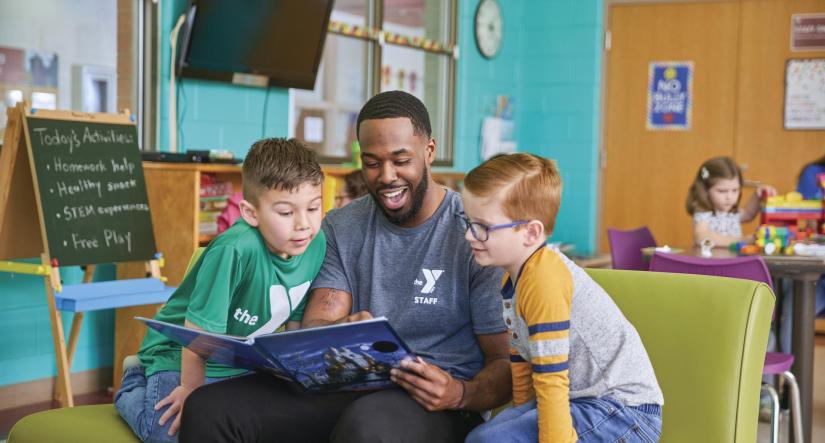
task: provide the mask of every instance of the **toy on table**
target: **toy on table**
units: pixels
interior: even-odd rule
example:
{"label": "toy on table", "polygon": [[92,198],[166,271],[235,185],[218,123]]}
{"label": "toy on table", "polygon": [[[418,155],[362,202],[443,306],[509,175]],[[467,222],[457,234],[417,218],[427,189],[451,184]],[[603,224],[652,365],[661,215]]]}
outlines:
{"label": "toy on table", "polygon": [[[790,193],[766,198],[762,209],[761,222],[755,233],[753,244],[742,241],[731,244],[728,249],[742,255],[756,255],[760,254],[771,255],[814,255],[825,254],[825,245],[818,244],[824,237],[820,234],[825,228],[823,224],[825,217],[822,200],[804,200],[801,194],[797,192]],[[819,178],[825,181],[825,173]]]}
{"label": "toy on table", "polygon": [[825,257],[825,245],[821,244],[797,243],[792,246],[794,254],[802,256],[810,256]]}
{"label": "toy on table", "polygon": [[787,228],[789,232],[794,234],[797,240],[802,240],[820,232],[820,227],[824,219],[823,214],[823,200],[804,200],[799,192],[791,192],[783,196],[779,195],[767,198],[761,215],[761,224]]}
{"label": "toy on table", "polygon": [[763,248],[755,244],[751,244],[741,241],[739,242],[731,243],[729,246],[729,250],[737,253],[741,255],[757,255],[762,254]]}
{"label": "toy on table", "polygon": [[756,232],[756,236],[755,245],[761,248],[766,255],[772,255],[784,252],[788,253],[793,251],[787,249],[798,235],[787,227],[783,226],[761,225]]}
{"label": "toy on table", "polygon": [[700,247],[701,249],[701,256],[707,258],[712,257],[712,250],[716,243],[710,238],[706,238],[701,241]]}

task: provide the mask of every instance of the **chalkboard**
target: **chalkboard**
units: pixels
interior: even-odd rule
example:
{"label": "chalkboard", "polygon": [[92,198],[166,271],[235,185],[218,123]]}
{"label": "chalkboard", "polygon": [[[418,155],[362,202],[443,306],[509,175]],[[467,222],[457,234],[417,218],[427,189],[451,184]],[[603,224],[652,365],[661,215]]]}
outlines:
{"label": "chalkboard", "polygon": [[788,61],[786,68],[784,123],[785,129],[825,129],[825,59],[793,59]]}
{"label": "chalkboard", "polygon": [[156,252],[142,165],[137,140],[137,132],[134,124],[110,123],[97,123],[92,121],[39,118],[35,115],[26,116],[27,137],[32,157],[44,227],[47,239],[49,256],[62,266],[129,261],[140,261],[153,259]]}

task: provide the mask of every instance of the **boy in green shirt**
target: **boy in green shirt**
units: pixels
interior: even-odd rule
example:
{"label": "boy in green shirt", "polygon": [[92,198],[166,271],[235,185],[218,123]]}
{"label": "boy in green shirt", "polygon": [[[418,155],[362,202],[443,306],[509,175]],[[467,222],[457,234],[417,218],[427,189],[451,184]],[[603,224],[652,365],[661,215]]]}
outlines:
{"label": "boy in green shirt", "polygon": [[[252,146],[243,164],[243,200],[240,204],[241,219],[212,242],[155,318],[162,321],[222,334],[253,337],[274,332],[281,326],[291,329],[299,327],[306,301],[305,296],[324,259],[327,241],[319,229],[322,217],[322,194],[323,174],[313,152],[294,139],[263,139]],[[143,442],[176,442],[183,404],[188,395],[199,386],[242,374],[244,370],[207,362],[153,330],[149,330],[138,354],[139,363],[125,369],[122,385],[115,398],[116,409]]]}

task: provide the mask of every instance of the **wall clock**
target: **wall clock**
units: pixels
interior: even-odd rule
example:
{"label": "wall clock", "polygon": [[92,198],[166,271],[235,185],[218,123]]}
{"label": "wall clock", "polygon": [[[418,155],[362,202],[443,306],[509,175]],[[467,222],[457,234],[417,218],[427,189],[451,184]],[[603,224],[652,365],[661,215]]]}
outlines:
{"label": "wall clock", "polygon": [[477,8],[475,16],[475,36],[477,45],[481,54],[488,59],[493,57],[500,51],[503,35],[502,19],[500,6],[496,0],[481,0]]}

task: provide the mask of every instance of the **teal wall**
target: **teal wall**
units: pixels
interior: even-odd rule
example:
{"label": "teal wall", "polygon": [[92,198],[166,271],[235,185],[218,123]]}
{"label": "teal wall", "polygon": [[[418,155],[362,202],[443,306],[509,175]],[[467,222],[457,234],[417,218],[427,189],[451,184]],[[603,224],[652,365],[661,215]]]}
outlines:
{"label": "teal wall", "polygon": [[526,6],[523,18],[522,61],[519,101],[521,105],[517,111],[519,149],[556,159],[562,174],[564,185],[563,197],[554,239],[575,244],[578,252],[592,252],[596,247],[598,216],[598,198],[601,80],[601,66],[603,31],[603,2],[599,0],[557,0],[551,1],[533,0]]}
{"label": "teal wall", "polygon": [[[502,0],[505,38],[501,52],[492,60],[483,59],[476,49],[473,28],[477,0],[459,0],[459,24],[455,132],[455,170],[466,172],[480,162],[479,145],[482,118],[492,113],[497,95],[505,94],[513,97],[519,150],[558,159],[566,188],[553,240],[576,243],[577,251],[588,252],[595,247],[598,164],[599,115],[603,6],[601,0]],[[227,149],[242,157],[253,142],[263,136],[286,136],[288,132],[288,91],[280,88],[269,89],[266,122],[262,117],[267,90],[184,78],[178,91],[179,149]],[[0,386],[47,377],[55,374],[54,358],[42,279],[32,277],[0,273]],[[72,372],[112,365],[113,312],[103,311],[86,316]],[[186,5],[186,0],[161,1],[162,57],[167,61],[170,55],[168,32]],[[162,68],[159,149],[168,151],[168,62]],[[79,281],[81,273],[77,268],[63,269],[65,282]],[[97,273],[97,279],[113,279],[114,269],[107,267]],[[67,332],[70,316],[64,316]]]}
{"label": "teal wall", "polygon": [[[56,374],[55,359],[43,277],[16,274],[0,273],[0,386],[50,377]],[[72,369],[73,373],[112,365],[114,337],[114,314],[112,309],[87,313],[84,318]],[[82,271],[77,267],[60,268],[64,284],[79,283],[82,278]],[[114,266],[98,266],[95,275],[97,281],[114,279]],[[63,314],[62,318],[67,340],[71,324],[72,314]],[[40,262],[34,259],[25,261]]]}
{"label": "teal wall", "polygon": [[524,0],[520,1],[499,1],[504,19],[504,42],[500,53],[492,60],[483,59],[475,46],[473,22],[477,1],[460,1],[459,60],[457,81],[456,170],[467,171],[480,162],[479,145],[482,118],[492,114],[497,94],[509,95],[513,98],[518,150],[557,159],[563,177],[564,192],[553,240],[575,243],[577,252],[585,253],[594,251],[596,238],[598,191],[598,162],[603,4],[602,0]]}
{"label": "teal wall", "polygon": [[[287,89],[275,88],[266,89],[233,85],[228,83],[208,81],[189,78],[177,78],[178,142],[178,153],[190,149],[227,149],[239,157],[245,156],[252,143],[264,137],[285,137],[288,133],[288,114],[289,102]],[[169,42],[169,33],[180,15],[185,11],[188,1],[184,0],[160,1],[161,17],[160,24],[162,29],[170,31],[162,33],[160,42],[162,63],[161,70],[160,117],[158,149],[166,152],[169,148],[169,89],[171,48]],[[264,109],[267,116],[264,121]]]}

